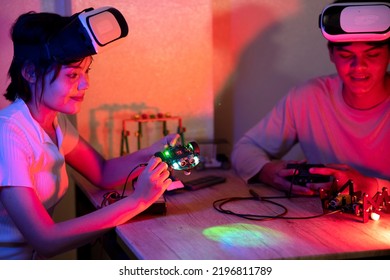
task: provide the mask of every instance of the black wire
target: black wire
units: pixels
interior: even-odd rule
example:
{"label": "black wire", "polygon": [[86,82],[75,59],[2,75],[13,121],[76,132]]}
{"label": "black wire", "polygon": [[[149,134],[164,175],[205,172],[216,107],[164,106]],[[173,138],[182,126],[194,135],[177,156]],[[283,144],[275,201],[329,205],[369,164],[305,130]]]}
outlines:
{"label": "black wire", "polygon": [[247,214],[237,213],[230,210],[224,209],[223,206],[224,205],[230,202],[242,200],[257,200],[256,198],[252,197],[231,197],[233,198],[222,199],[218,200],[213,203],[213,207],[218,211],[222,213],[227,214],[238,216],[246,219],[253,220],[267,220],[276,218],[281,217],[283,217],[288,211],[286,207],[280,204],[270,200],[262,199],[263,202],[265,202],[273,204],[283,209],[283,212],[276,215],[271,216],[267,215]]}
{"label": "black wire", "polygon": [[[129,173],[125,181],[122,192],[121,197],[122,198],[124,198],[124,194],[125,194],[126,187],[128,180],[133,172],[138,168],[142,167],[147,166],[147,163],[144,163],[140,164],[133,168]],[[134,179],[133,182],[134,184]]]}
{"label": "black wire", "polygon": [[[123,187],[122,193],[121,195],[116,191],[112,191],[108,192],[103,195],[103,199],[101,203],[100,208],[101,208],[108,205],[125,197],[125,192],[127,183],[131,175],[136,169],[140,167],[147,166],[147,164],[146,163],[142,163],[133,168],[128,174]],[[134,179],[133,182],[134,184]]]}
{"label": "black wire", "polygon": [[[291,198],[288,196],[278,196],[264,197],[260,196],[254,191],[251,188],[249,191],[251,195],[250,197],[233,197],[220,199],[213,202],[214,209],[222,213],[237,216],[245,219],[262,221],[276,219],[310,219],[320,217],[327,215],[337,213],[342,211],[338,210],[311,216],[286,216],[288,210],[285,206],[281,204],[271,200],[272,199],[280,199]],[[256,200],[262,202],[270,203],[279,207],[283,209],[283,212],[275,215],[246,214],[234,212],[222,207],[226,204],[235,201],[239,201],[241,200]],[[292,196],[295,198],[302,197],[306,197],[304,196]]]}

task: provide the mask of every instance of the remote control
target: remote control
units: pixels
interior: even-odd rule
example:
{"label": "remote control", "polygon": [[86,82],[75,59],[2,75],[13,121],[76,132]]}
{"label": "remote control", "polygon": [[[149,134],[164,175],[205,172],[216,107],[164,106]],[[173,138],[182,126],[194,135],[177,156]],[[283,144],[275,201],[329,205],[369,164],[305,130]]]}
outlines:
{"label": "remote control", "polygon": [[195,142],[190,142],[184,146],[179,145],[166,147],[166,149],[160,152],[155,153],[155,156],[159,157],[168,164],[168,166],[175,170],[182,170],[186,171],[190,170],[196,166],[200,161],[199,155],[200,151],[198,144]]}
{"label": "remote control", "polygon": [[309,164],[303,163],[305,164],[287,164],[287,169],[296,169],[297,173],[294,175],[285,178],[294,184],[304,186],[308,183],[323,183],[330,182],[331,180],[331,176],[315,174],[311,174],[309,171],[310,168],[315,167],[325,167],[325,165],[321,164]]}
{"label": "remote control", "polygon": [[186,181],[183,181],[184,187],[187,189],[192,190],[196,190],[212,186],[218,184],[223,183],[227,180],[226,179],[225,177],[210,175],[202,177],[199,178]]}

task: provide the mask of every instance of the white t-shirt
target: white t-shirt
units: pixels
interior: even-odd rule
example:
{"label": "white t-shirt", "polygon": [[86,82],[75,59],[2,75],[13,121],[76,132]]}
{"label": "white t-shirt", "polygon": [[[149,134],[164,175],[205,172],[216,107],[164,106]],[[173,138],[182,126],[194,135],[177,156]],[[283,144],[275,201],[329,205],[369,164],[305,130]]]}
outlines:
{"label": "white t-shirt", "polygon": [[390,97],[375,108],[367,110],[359,110],[349,107],[345,102],[342,96],[342,81],[336,74],[313,79],[302,85],[294,88],[259,122],[244,135],[235,145],[232,155],[232,162],[235,169],[242,179],[247,181],[259,172],[263,166],[273,158],[280,159],[298,142],[306,158],[309,163],[341,163],[349,165],[367,176],[376,177],[380,187],[390,187]]}
{"label": "white t-shirt", "polygon": [[[64,115],[58,114],[55,125],[58,142],[58,147],[32,117],[26,104],[19,99],[0,111],[0,188],[7,186],[22,186],[34,189],[46,209],[51,214],[55,205],[59,202],[66,192],[68,187],[68,178],[65,164],[64,155],[70,152],[77,145],[79,134],[75,128]],[[0,201],[0,259],[32,259],[32,248],[27,245],[24,238],[17,228]]]}

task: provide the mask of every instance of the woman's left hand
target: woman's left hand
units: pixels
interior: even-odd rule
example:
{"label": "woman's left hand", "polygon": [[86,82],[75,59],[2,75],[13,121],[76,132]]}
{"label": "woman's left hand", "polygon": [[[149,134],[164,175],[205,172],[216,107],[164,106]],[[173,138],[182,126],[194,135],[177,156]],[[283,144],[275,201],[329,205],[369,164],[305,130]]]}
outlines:
{"label": "woman's left hand", "polygon": [[150,151],[152,155],[156,153],[157,152],[163,151],[165,149],[169,146],[175,146],[180,136],[179,134],[169,134],[167,135],[150,146],[147,148],[151,150]]}

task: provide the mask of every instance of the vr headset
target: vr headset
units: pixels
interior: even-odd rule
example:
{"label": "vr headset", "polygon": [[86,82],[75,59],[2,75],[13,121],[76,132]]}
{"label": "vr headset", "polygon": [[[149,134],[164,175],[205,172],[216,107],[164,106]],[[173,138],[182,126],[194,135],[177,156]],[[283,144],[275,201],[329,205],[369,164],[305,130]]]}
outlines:
{"label": "vr headset", "polygon": [[390,4],[383,2],[365,2],[357,3],[339,3],[328,5],[322,12],[319,18],[319,26],[324,37],[328,40],[334,42],[368,41],[382,41],[390,38]]}
{"label": "vr headset", "polygon": [[71,21],[62,30],[50,37],[44,46],[19,45],[15,46],[15,55],[29,54],[30,57],[33,52],[38,57],[44,58],[60,62],[75,61],[94,54],[100,53],[106,49],[108,45],[116,41],[121,38],[126,37],[128,33],[128,26],[126,21],[122,14],[117,9],[110,7],[104,7],[97,9],[90,8],[71,16]]}

